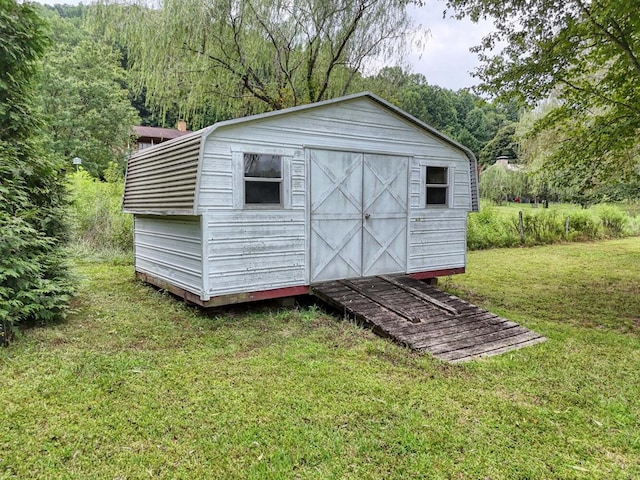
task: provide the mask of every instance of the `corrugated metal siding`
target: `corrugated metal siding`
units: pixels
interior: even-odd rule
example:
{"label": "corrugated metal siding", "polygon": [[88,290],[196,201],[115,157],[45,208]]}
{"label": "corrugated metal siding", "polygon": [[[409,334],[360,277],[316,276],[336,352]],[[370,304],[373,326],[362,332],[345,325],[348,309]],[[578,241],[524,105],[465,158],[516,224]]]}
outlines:
{"label": "corrugated metal siding", "polygon": [[273,289],[305,284],[306,264],[305,238],[306,232],[305,210],[299,208],[295,210],[250,210],[231,212],[212,212],[205,214],[207,229],[207,259],[209,271],[209,292],[212,296],[217,295]]}
{"label": "corrugated metal siding", "polygon": [[135,218],[134,238],[135,258],[135,267],[136,271],[144,272],[198,295],[202,294],[202,248],[199,217],[137,216]]}
{"label": "corrugated metal siding", "polygon": [[123,200],[123,210],[128,213],[176,213],[192,214],[194,210],[201,136],[201,132],[196,132],[176,140],[143,150],[130,157],[128,161]]}
{"label": "corrugated metal siding", "polygon": [[470,175],[470,184],[472,195],[471,194],[472,210],[474,212],[479,212],[479,197],[478,174],[478,166],[477,161],[475,158],[469,163]]}

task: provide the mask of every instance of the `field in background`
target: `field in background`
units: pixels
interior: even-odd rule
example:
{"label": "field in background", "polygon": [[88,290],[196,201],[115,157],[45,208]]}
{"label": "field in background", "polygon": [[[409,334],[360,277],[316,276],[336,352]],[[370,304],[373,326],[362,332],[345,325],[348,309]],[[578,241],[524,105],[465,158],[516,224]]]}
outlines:
{"label": "field in background", "polygon": [[130,264],[79,262],[76,269],[83,279],[74,314],[63,324],[25,330],[9,349],[0,349],[0,478],[296,478],[554,478],[640,478],[640,268],[640,238],[613,241],[469,252],[468,273],[442,282],[445,288],[547,336],[548,342],[497,357],[457,366],[443,364],[426,355],[415,354],[316,308],[282,309],[270,304],[255,304],[205,313],[135,282]]}

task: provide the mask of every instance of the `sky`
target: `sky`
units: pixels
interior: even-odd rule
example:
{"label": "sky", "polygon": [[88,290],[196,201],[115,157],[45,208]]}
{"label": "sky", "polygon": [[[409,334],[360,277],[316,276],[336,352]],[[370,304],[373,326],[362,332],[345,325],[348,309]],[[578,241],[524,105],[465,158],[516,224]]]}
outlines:
{"label": "sky", "polygon": [[[491,31],[493,24],[488,21],[475,24],[468,20],[458,20],[451,18],[443,18],[443,11],[446,3],[442,0],[426,0],[423,7],[411,7],[410,14],[416,24],[429,31],[428,39],[421,50],[413,49],[408,55],[406,60],[411,66],[413,73],[421,73],[425,76],[429,84],[436,85],[454,90],[470,87],[477,85],[478,81],[469,74],[479,65],[476,54],[469,52],[470,47],[480,44],[481,38]],[[61,3],[76,5],[80,3],[91,3],[87,0],[35,0],[40,3],[52,5]]]}

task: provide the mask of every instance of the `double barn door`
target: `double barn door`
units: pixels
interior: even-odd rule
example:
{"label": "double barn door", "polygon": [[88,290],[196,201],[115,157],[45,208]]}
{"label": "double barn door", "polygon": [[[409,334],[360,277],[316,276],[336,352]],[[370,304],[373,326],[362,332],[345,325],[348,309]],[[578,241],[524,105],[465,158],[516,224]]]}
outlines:
{"label": "double barn door", "polygon": [[337,279],[405,272],[407,256],[408,157],[345,152],[314,150],[310,152],[310,175],[311,195],[310,218],[311,222],[310,241],[311,264],[310,273],[312,283]]}

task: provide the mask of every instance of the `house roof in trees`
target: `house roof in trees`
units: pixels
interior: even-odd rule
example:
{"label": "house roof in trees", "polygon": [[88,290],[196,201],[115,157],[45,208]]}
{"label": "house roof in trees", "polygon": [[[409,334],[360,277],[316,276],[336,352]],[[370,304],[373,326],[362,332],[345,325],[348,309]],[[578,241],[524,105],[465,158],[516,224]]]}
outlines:
{"label": "house roof in trees", "polygon": [[183,131],[176,129],[165,128],[144,126],[135,126],[134,130],[136,134],[139,138],[147,138],[156,140],[161,141],[166,141],[181,137],[187,134],[191,133],[191,131]]}

